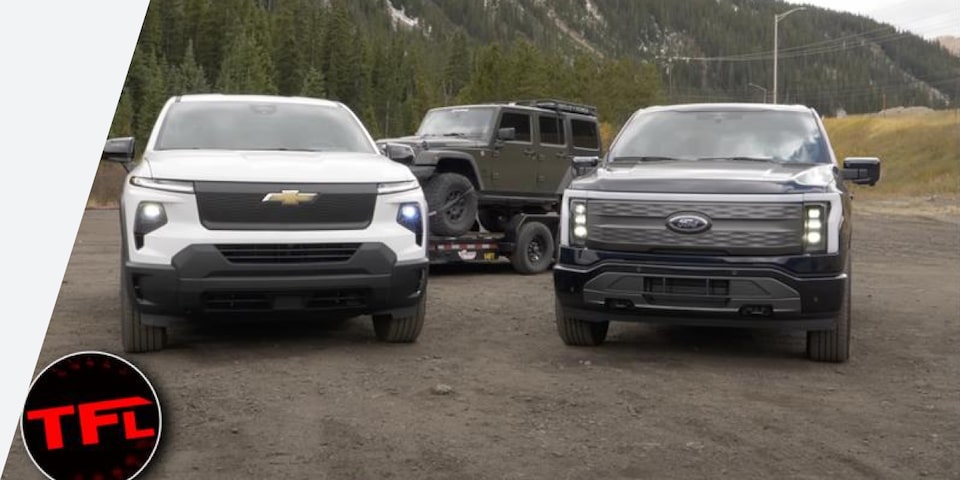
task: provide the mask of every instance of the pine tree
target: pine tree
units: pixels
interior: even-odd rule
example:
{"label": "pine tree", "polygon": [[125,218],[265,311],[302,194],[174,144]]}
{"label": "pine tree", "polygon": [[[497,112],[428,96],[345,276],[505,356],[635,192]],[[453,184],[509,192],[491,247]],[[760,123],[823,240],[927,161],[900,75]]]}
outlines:
{"label": "pine tree", "polygon": [[217,90],[224,93],[245,94],[273,94],[277,93],[270,70],[269,58],[264,49],[257,41],[255,37],[244,31],[240,31],[233,35],[233,39],[225,54],[218,77]]}
{"label": "pine tree", "polygon": [[121,93],[110,130],[110,137],[119,137],[132,136],[134,133],[134,110],[133,101],[128,89],[125,88]]}
{"label": "pine tree", "polygon": [[198,63],[194,54],[193,42],[190,40],[187,45],[183,59],[177,70],[179,85],[179,94],[206,93],[210,90],[203,67]]}
{"label": "pine tree", "polygon": [[341,101],[348,105],[354,106],[360,95],[358,79],[361,73],[360,67],[361,57],[360,44],[357,40],[356,28],[343,1],[335,1],[332,8],[324,42],[326,54],[323,70],[326,74],[327,90],[331,98]]}
{"label": "pine tree", "polygon": [[300,96],[316,98],[326,98],[325,80],[322,72],[315,67],[310,67],[305,76],[301,87],[299,91]]}
{"label": "pine tree", "polygon": [[447,56],[444,72],[443,82],[444,102],[449,101],[459,93],[466,85],[470,77],[470,67],[471,63],[470,52],[468,48],[466,35],[461,31],[457,31],[452,40],[449,52]]}
{"label": "pine tree", "polygon": [[166,84],[164,62],[152,49],[135,51],[134,62],[131,68],[132,84],[136,86],[136,114],[134,120],[134,133],[138,143],[141,147],[147,143],[160,111],[169,97]]}

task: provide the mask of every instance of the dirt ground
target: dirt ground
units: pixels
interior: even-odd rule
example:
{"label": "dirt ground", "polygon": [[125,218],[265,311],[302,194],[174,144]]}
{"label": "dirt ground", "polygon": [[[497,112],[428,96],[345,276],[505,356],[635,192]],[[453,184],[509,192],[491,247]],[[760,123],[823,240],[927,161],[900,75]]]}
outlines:
{"label": "dirt ground", "polygon": [[[864,208],[856,217],[853,301],[853,358],[847,365],[819,364],[803,359],[804,338],[797,334],[613,324],[608,344],[594,350],[563,346],[553,324],[551,274],[523,277],[504,266],[438,269],[432,272],[426,325],[418,344],[390,345],[375,343],[369,319],[361,317],[337,328],[315,323],[266,321],[252,324],[173,329],[171,348],[159,353],[125,356],[144,370],[158,388],[166,419],[160,451],[142,478],[449,479],[735,478],[960,478],[960,224],[956,219],[912,218]],[[118,246],[116,211],[88,211],[83,222],[36,371],[62,355],[87,348],[119,353]],[[27,457],[17,431],[3,479],[42,479]],[[445,395],[433,390],[441,383],[453,389]]]}

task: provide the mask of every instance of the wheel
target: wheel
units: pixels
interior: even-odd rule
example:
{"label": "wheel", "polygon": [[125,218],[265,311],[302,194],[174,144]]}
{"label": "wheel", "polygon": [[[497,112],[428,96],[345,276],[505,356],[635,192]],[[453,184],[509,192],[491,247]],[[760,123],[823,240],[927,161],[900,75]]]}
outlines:
{"label": "wheel", "polygon": [[565,313],[563,308],[558,299],[555,299],[555,312],[557,329],[561,338],[566,345],[573,346],[597,346],[601,344],[605,341],[609,327],[609,322],[592,322],[576,319],[569,316]]}
{"label": "wheel", "polygon": [[419,299],[414,315],[405,317],[394,317],[390,315],[373,315],[373,324],[376,337],[380,341],[392,343],[412,343],[417,339],[421,331],[424,322],[426,307],[426,291],[424,291]]}
{"label": "wheel", "polygon": [[515,249],[511,256],[511,261],[516,271],[525,274],[534,274],[546,271],[554,260],[555,244],[551,230],[544,224],[537,222],[530,222],[522,225],[518,232]]}
{"label": "wheel", "polygon": [[140,310],[132,298],[132,293],[128,291],[127,281],[121,277],[121,333],[123,350],[128,353],[141,353],[162,350],[167,344],[167,333],[166,328],[142,324]]}
{"label": "wheel", "polygon": [[430,218],[430,233],[446,236],[458,236],[467,232],[473,225],[477,215],[477,196],[473,190],[473,184],[464,176],[454,173],[442,173],[431,178],[424,187],[424,193],[430,210],[435,212]]}
{"label": "wheel", "polygon": [[487,230],[493,233],[501,233],[505,231],[506,226],[510,219],[510,215],[508,213],[498,209],[486,208],[484,209],[480,209],[478,215],[481,225]]}
{"label": "wheel", "polygon": [[822,362],[843,363],[848,361],[850,356],[851,330],[851,308],[852,276],[850,255],[848,251],[847,258],[847,280],[843,296],[840,313],[837,318],[836,330],[812,331],[807,331],[807,355],[809,359]]}

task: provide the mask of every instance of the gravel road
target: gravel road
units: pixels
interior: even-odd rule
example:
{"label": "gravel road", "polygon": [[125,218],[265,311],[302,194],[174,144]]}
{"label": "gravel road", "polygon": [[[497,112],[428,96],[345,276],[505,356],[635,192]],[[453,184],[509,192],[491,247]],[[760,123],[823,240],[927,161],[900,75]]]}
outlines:
{"label": "gravel road", "polygon": [[[369,318],[358,318],[338,327],[294,320],[173,329],[171,347],[159,353],[126,356],[153,379],[163,402],[165,425],[161,449],[143,478],[463,479],[722,478],[960,478],[960,223],[869,212],[856,217],[853,301],[853,358],[847,365],[819,364],[803,359],[804,339],[797,334],[613,324],[608,344],[594,350],[563,346],[553,324],[551,274],[523,277],[502,266],[439,269],[432,272],[426,327],[416,345],[375,344]],[[118,246],[117,211],[90,210],[84,218],[36,371],[67,352],[90,349],[119,353]],[[42,479],[25,454],[17,431],[3,479]]]}

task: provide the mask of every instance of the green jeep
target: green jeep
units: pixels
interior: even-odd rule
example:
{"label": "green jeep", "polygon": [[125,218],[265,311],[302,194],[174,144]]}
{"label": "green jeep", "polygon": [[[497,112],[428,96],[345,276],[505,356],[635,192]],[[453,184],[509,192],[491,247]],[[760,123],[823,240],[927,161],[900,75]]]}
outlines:
{"label": "green jeep", "polygon": [[470,230],[477,220],[489,232],[503,232],[508,221],[516,214],[557,212],[562,194],[572,177],[570,169],[572,156],[598,156],[601,146],[595,107],[556,100],[534,100],[445,107],[428,110],[415,136],[377,140],[383,150],[413,150],[404,160],[422,184],[430,211],[430,230],[432,235],[459,236]]}

